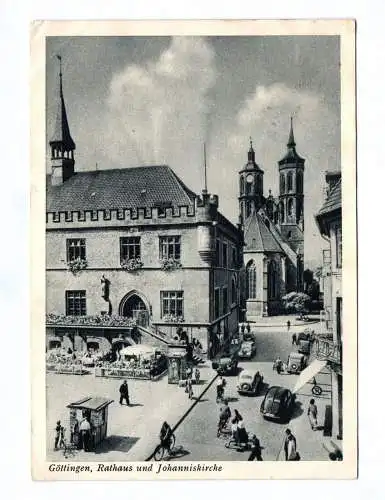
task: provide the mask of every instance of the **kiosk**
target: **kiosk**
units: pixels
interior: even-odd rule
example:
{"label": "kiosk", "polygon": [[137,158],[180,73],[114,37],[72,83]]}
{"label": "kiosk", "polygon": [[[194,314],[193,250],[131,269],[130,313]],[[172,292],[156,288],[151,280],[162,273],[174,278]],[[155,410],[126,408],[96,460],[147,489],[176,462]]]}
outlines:
{"label": "kiosk", "polygon": [[90,422],[91,428],[91,448],[93,449],[98,446],[99,443],[105,439],[107,433],[108,411],[108,406],[114,401],[103,397],[96,397],[89,396],[66,406],[70,409],[70,418],[71,440],[72,443],[80,447],[78,443],[81,443],[79,427],[82,420],[86,419]]}
{"label": "kiosk", "polygon": [[178,345],[169,345],[167,354],[168,360],[168,384],[179,384],[183,380],[187,378],[186,372],[188,367],[187,354],[186,346]]}

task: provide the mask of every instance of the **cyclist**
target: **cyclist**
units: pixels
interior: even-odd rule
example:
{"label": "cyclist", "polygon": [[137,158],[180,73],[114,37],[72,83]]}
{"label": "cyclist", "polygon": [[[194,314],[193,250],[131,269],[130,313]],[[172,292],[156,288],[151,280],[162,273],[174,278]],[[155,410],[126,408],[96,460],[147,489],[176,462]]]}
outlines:
{"label": "cyclist", "polygon": [[164,422],[160,432],[160,436],[161,445],[170,453],[171,444],[172,430],[169,424],[165,421]]}
{"label": "cyclist", "polygon": [[224,405],[221,407],[220,412],[218,427],[219,431],[220,430],[224,429],[231,417],[231,411],[228,405],[228,403],[225,399]]}

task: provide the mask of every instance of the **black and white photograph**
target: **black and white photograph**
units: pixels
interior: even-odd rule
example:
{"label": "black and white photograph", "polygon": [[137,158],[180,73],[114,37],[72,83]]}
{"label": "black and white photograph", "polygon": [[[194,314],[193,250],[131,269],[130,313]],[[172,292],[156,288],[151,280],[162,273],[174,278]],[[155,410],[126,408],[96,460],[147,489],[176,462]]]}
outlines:
{"label": "black and white photograph", "polygon": [[[354,22],[336,20],[331,29],[282,23],[270,34],[255,21],[246,30],[218,30],[149,29],[142,34],[135,28],[101,34],[49,29],[41,38],[41,96],[35,107],[43,126],[38,135],[43,153],[34,158],[45,211],[44,240],[40,240],[42,288],[40,325],[35,331],[34,351],[41,365],[39,415],[34,421],[44,471],[35,473],[43,479],[62,478],[79,471],[78,478],[122,472],[128,478],[184,477],[205,472],[222,477],[253,477],[354,477],[357,456],[354,406],[356,386],[355,228],[355,137],[341,138],[355,118],[354,67]],[[279,470],[264,476],[266,462]],[[345,197],[350,200],[350,213],[346,215]]]}

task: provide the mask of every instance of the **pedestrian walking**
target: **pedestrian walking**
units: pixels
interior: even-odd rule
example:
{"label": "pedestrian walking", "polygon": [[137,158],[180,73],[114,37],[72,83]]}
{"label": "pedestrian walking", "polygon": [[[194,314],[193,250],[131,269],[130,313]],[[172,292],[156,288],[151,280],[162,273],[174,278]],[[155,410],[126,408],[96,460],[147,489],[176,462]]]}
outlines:
{"label": "pedestrian walking", "polygon": [[279,356],[278,356],[275,362],[275,367],[278,375],[279,374],[280,376],[282,369],[282,361]]}
{"label": "pedestrian walking", "polygon": [[192,379],[190,376],[187,380],[186,385],[186,387],[189,399],[192,399],[193,395],[192,380]]}
{"label": "pedestrian walking", "polygon": [[297,451],[296,440],[295,440],[293,435],[289,435],[288,437],[287,444],[287,461],[295,461],[299,460],[299,455]]}
{"label": "pedestrian walking", "polygon": [[259,439],[254,435],[253,434],[251,441],[251,452],[248,461],[253,461],[257,458],[257,461],[263,461],[263,459],[261,453],[261,448]]}
{"label": "pedestrian walking", "polygon": [[241,325],[241,334],[244,334],[245,332],[245,325],[243,322]]}
{"label": "pedestrian walking", "polygon": [[292,338],[292,345],[297,345],[297,337],[295,333],[293,333]]}
{"label": "pedestrian walking", "polygon": [[291,323],[289,319],[287,322],[287,330],[290,331],[290,329]]}
{"label": "pedestrian walking", "polygon": [[297,444],[295,436],[292,433],[290,429],[286,429],[285,434],[286,434],[284,444],[285,460],[288,461],[289,459],[289,441],[294,441],[294,444],[291,444],[291,449],[294,445],[296,451]]}
{"label": "pedestrian walking", "polygon": [[121,406],[122,405],[124,400],[125,400],[128,407],[130,404],[129,397],[129,393],[128,389],[127,380],[124,380],[119,389],[120,394],[120,398],[119,402]]}
{"label": "pedestrian walking", "polygon": [[195,369],[195,381],[197,385],[199,384],[200,380],[200,371],[197,366]]}
{"label": "pedestrian walking", "polygon": [[61,422],[59,421],[57,421],[55,429],[55,436],[54,449],[55,451],[58,450],[59,446],[59,442],[61,437],[61,428],[62,430]]}
{"label": "pedestrian walking", "polygon": [[250,324],[251,323],[247,322],[247,328],[246,326],[247,332],[249,335],[251,330]]}
{"label": "pedestrian walking", "polygon": [[314,399],[311,399],[309,403],[308,411],[307,412],[310,424],[313,431],[318,429],[318,425],[317,416],[318,414],[318,410]]}
{"label": "pedestrian walking", "polygon": [[235,410],[234,408],[234,418],[237,422],[237,423],[243,420],[242,416],[241,415],[236,408]]}

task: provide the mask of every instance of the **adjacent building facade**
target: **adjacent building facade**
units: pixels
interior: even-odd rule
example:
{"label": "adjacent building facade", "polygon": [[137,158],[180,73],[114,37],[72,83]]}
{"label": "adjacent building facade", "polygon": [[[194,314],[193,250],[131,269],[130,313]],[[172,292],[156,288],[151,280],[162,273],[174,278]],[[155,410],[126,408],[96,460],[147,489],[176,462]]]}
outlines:
{"label": "adjacent building facade", "polygon": [[281,297],[292,291],[302,291],[303,285],[304,241],[304,166],[305,160],[297,154],[292,121],[289,136],[286,155],[278,162],[279,194],[277,198],[273,197],[270,190],[268,197],[264,197],[263,179],[264,173],[255,160],[255,152],[251,141],[247,163],[239,173],[239,214],[240,224],[244,232],[244,250],[243,255],[244,267],[242,292],[246,313],[246,319],[253,320],[258,317],[281,313]]}
{"label": "adjacent building facade", "polygon": [[203,191],[199,196],[188,189],[179,177],[166,165],[77,172],[75,168],[75,143],[71,136],[62,89],[62,73],[59,77],[58,108],[54,133],[50,142],[51,158],[51,172],[46,179],[46,285],[47,345],[61,343],[75,349],[85,349],[89,344],[106,350],[121,338],[130,343],[142,341],[167,344],[175,335],[177,328],[182,327],[191,338],[195,337],[209,354],[213,355],[232,333],[237,331],[239,316],[239,270],[241,266],[242,232],[218,211],[218,196]]}
{"label": "adjacent building facade", "polygon": [[321,234],[328,242],[328,248],[323,251],[323,258],[322,277],[324,296],[324,309],[322,325],[324,334],[319,341],[316,351],[317,357],[327,360],[332,376],[332,432],[334,437],[342,439],[342,417],[343,413],[342,402],[343,383],[342,366],[343,323],[342,318],[343,305],[342,284],[342,214],[341,191],[341,172],[326,173],[326,179],[328,186],[326,199],[323,206],[316,216],[316,220]]}

